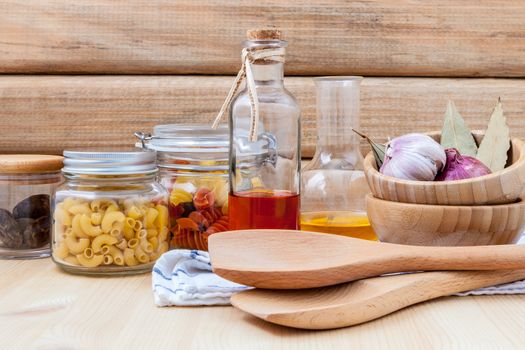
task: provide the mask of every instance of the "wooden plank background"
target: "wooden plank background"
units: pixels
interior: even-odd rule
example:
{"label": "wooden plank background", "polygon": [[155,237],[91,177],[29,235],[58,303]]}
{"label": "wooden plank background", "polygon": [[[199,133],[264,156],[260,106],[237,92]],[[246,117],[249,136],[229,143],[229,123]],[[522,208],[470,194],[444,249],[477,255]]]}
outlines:
{"label": "wooden plank background", "polygon": [[31,73],[208,74],[234,74],[238,68],[240,43],[247,28],[275,25],[283,29],[290,43],[287,58],[287,75],[331,75],[354,74],[372,76],[480,76],[523,77],[525,73],[525,3],[520,0],[446,0],[442,1],[376,0],[353,1],[331,0],[266,1],[252,0],[176,0],[133,0],[127,1],[105,0],[5,0],[0,3],[0,72],[15,73]]}
{"label": "wooden plank background", "polygon": [[525,138],[525,80],[519,78],[525,77],[525,1],[474,0],[429,2],[409,0],[365,0],[361,1],[321,0],[286,2],[279,1],[233,0],[128,0],[4,0],[0,7],[0,152],[60,153],[62,149],[89,146],[116,147],[133,144],[132,131],[151,130],[153,125],[163,123],[209,123],[219,109],[239,65],[240,43],[247,28],[272,25],[282,28],[290,44],[287,54],[286,84],[299,100],[303,113],[303,156],[313,155],[316,135],[314,87],[309,75],[366,75],[362,88],[362,129],[380,141],[406,132],[439,129],[447,100],[452,98],[472,128],[483,128],[496,100],[501,95],[513,135]]}
{"label": "wooden plank background", "polygon": [[[0,77],[0,99],[1,123],[0,152],[27,152],[60,153],[63,148],[76,148],[84,146],[118,147],[132,145],[135,141],[132,132],[139,130],[150,131],[153,125],[163,123],[210,123],[219,109],[232,81],[232,77],[192,76],[26,76],[15,75]],[[365,78],[362,84],[361,105],[362,129],[380,141],[409,132],[435,130],[441,127],[447,100],[452,98],[472,129],[484,128],[494,105],[500,95],[514,136],[525,137],[525,81],[518,79],[459,79],[437,78]],[[302,108],[303,146],[303,156],[311,156],[314,150],[316,135],[315,106],[315,92],[312,79],[304,77],[287,78],[285,83],[298,99]]]}

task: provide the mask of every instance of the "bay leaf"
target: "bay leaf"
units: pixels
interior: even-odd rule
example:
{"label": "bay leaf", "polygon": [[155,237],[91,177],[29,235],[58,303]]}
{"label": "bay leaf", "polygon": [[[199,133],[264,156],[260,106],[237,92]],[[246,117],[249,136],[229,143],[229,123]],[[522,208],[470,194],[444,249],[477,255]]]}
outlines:
{"label": "bay leaf", "polygon": [[378,170],[382,166],[384,159],[386,151],[386,146],[375,142],[366,135],[354,129],[352,129],[356,134],[367,140],[371,147],[377,166]]}
{"label": "bay leaf", "polygon": [[441,145],[445,148],[456,148],[460,154],[474,157],[477,153],[477,146],[474,138],[470,130],[456,108],[454,103],[449,99],[444,119],[444,122],[441,134]]}
{"label": "bay leaf", "polygon": [[506,122],[502,107],[501,100],[498,100],[490,118],[484,137],[480,145],[476,158],[482,162],[494,172],[501,170],[505,167],[507,160],[507,153],[510,147],[510,135],[509,128]]}

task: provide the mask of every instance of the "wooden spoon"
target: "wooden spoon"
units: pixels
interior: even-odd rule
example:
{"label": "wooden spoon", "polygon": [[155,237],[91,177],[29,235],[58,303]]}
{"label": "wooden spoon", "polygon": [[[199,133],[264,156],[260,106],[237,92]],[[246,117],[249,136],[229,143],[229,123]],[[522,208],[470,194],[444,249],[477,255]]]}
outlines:
{"label": "wooden spoon", "polygon": [[239,283],[260,288],[277,289],[296,289],[311,288],[332,285],[394,272],[430,270],[480,270],[525,269],[525,245],[508,245],[453,247],[430,247],[401,245],[375,242],[335,235],[302,231],[284,230],[247,230],[243,231],[232,231],[214,234],[209,237],[209,251],[214,272],[227,279]]}
{"label": "wooden spoon", "polygon": [[351,326],[376,319],[408,306],[424,301],[464,291],[525,279],[525,270],[509,270],[505,271],[468,271],[426,272],[378,277],[327,287],[303,290],[268,290],[256,289],[238,293],[232,296],[231,301],[234,306],[246,312],[269,322],[290,327],[309,329],[327,329]]}

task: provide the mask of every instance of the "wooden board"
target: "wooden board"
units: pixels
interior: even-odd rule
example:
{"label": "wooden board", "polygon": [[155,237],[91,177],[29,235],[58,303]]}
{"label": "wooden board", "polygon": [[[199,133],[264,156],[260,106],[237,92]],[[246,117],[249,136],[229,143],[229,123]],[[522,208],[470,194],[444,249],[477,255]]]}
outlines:
{"label": "wooden board", "polygon": [[[162,123],[210,123],[220,108],[232,81],[232,77],[204,76],[16,76],[0,76],[0,152],[17,152],[60,153],[65,148],[75,148],[89,146],[128,146],[136,142],[132,134],[136,130],[150,131],[154,125]],[[362,84],[361,105],[361,129],[379,141],[406,133],[440,129],[447,99],[453,98],[460,112],[466,119],[471,128],[484,128],[498,96],[502,96],[503,106],[514,136],[525,137],[525,80],[515,79],[365,78]],[[315,101],[315,90],[311,78],[288,78],[285,84],[297,97],[302,108],[303,156],[312,156],[316,140]]]}
{"label": "wooden board", "polygon": [[234,74],[239,66],[240,41],[244,39],[246,29],[259,26],[276,25],[283,29],[289,41],[287,73],[293,75],[333,75],[352,74],[385,76],[525,76],[525,20],[525,5],[523,1],[472,0],[460,1],[450,0],[435,2],[396,0],[345,1],[339,0],[296,1],[284,3],[280,0],[261,1],[209,0],[196,2],[192,0],[138,0],[130,1],[96,0],[61,1],[43,0],[11,0],[0,2],[0,72],[62,72],[107,73]]}
{"label": "wooden board", "polygon": [[150,275],[114,278],[91,278],[68,275],[58,270],[49,259],[29,261],[0,261],[0,337],[4,349],[139,349],[302,349],[432,349],[443,348],[466,349],[524,349],[523,325],[525,321],[525,295],[462,297],[443,298],[414,306],[372,322],[353,327],[329,331],[301,331],[270,324],[230,307],[200,307],[158,308],[154,306]]}

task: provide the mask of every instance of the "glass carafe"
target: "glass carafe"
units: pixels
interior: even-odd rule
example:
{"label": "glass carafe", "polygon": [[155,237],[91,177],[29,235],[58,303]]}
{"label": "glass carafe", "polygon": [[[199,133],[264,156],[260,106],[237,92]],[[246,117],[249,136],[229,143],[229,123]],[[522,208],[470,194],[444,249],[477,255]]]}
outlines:
{"label": "glass carafe", "polygon": [[[230,182],[229,209],[230,229],[259,229],[263,228],[284,229],[299,229],[300,155],[300,111],[296,100],[285,88],[283,84],[284,49],[287,43],[280,38],[280,33],[274,37],[252,36],[244,42],[245,50],[251,54],[255,54],[264,50],[276,50],[282,53],[278,58],[269,57],[255,60],[251,65],[258,101],[259,117],[254,141],[250,137],[250,128],[252,123],[250,94],[247,88],[239,94],[232,104],[230,119]],[[263,31],[254,34],[267,34]]]}
{"label": "glass carafe", "polygon": [[377,240],[366,214],[365,196],[370,191],[363,172],[363,159],[360,149],[359,137],[351,130],[359,128],[359,102],[361,77],[322,77],[314,79],[317,92],[317,130],[318,134],[316,151],[314,157],[302,170],[301,230],[330,233],[372,240]]}

